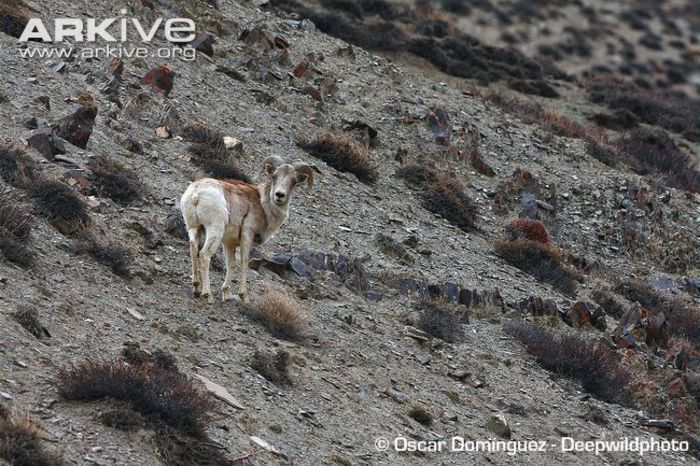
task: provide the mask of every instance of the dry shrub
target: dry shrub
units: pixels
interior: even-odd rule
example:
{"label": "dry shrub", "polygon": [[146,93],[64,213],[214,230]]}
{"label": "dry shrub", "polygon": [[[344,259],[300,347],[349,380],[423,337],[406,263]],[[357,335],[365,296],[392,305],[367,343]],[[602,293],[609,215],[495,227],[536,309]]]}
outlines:
{"label": "dry shrub", "polygon": [[589,83],[588,90],[593,102],[607,105],[610,109],[625,109],[632,113],[642,121],[651,125],[656,125],[673,132],[679,133],[691,141],[696,142],[700,141],[700,100],[689,97],[681,92],[673,91],[651,91],[620,80],[608,78],[601,78]]}
{"label": "dry shrub", "polygon": [[230,179],[242,181],[248,183],[252,180],[237,166],[225,144],[223,134],[217,130],[200,124],[194,124],[184,128],[182,132],[182,137],[191,142],[189,149],[192,156],[192,162],[203,170],[210,176],[219,179]]}
{"label": "dry shrub", "polygon": [[224,450],[218,445],[204,432],[186,433],[166,425],[162,425],[157,428],[154,439],[158,452],[166,466],[228,466],[238,463],[230,461],[224,454]]}
{"label": "dry shrub", "polygon": [[56,383],[60,395],[67,400],[95,400],[108,398],[127,403],[129,407],[152,421],[164,424],[177,429],[196,432],[206,425],[212,414],[214,407],[211,397],[199,390],[188,380],[178,373],[148,364],[144,365],[133,365],[117,360],[104,360],[88,359],[78,364],[58,371]]}
{"label": "dry shrub", "polygon": [[101,264],[107,266],[115,274],[126,278],[131,277],[131,272],[130,267],[132,262],[129,250],[117,242],[100,239],[90,233],[84,235],[74,243],[73,249],[76,254],[88,254]]}
{"label": "dry shrub", "polygon": [[18,323],[35,337],[39,339],[51,336],[48,331],[41,323],[37,312],[34,308],[27,305],[22,305],[16,312],[12,314],[13,317]]}
{"label": "dry shrub", "polygon": [[90,161],[89,167],[92,172],[94,183],[98,192],[102,195],[107,197],[123,205],[128,205],[143,198],[143,184],[135,172],[125,167],[114,159],[110,157],[103,156]]}
{"label": "dry shrub", "polygon": [[424,408],[422,406],[416,405],[409,410],[408,415],[410,417],[419,423],[427,427],[431,426],[433,422],[433,418],[431,414]]}
{"label": "dry shrub", "polygon": [[641,306],[647,309],[654,315],[663,312],[669,323],[669,327],[672,334],[679,337],[686,337],[692,341],[700,341],[700,309],[681,299],[663,295],[642,281],[632,280],[620,284],[615,288],[616,292],[633,302],[639,302]]}
{"label": "dry shrub", "polygon": [[45,218],[64,233],[73,233],[80,230],[89,225],[90,221],[86,204],[72,188],[66,184],[58,181],[50,180],[39,180],[30,186],[29,193],[33,199],[39,214]]}
{"label": "dry shrub", "polygon": [[244,311],[254,319],[260,322],[276,337],[288,339],[300,339],[309,320],[307,312],[292,298],[280,292],[268,290],[252,306],[245,306]]}
{"label": "dry shrub", "polygon": [[119,409],[104,412],[99,415],[99,419],[104,425],[128,432],[135,431],[145,426],[145,418],[139,413],[131,410],[126,407],[122,407]]}
{"label": "dry shrub", "polygon": [[628,306],[617,297],[613,292],[603,289],[592,290],[591,297],[598,305],[602,307],[606,314],[619,319],[621,317],[627,312]]}
{"label": "dry shrub", "polygon": [[541,221],[527,218],[517,218],[508,223],[506,227],[506,235],[511,241],[521,237],[533,241],[545,244],[549,243],[549,235],[545,226]]}
{"label": "dry shrub", "polygon": [[696,193],[700,192],[700,171],[694,168],[694,161],[690,155],[682,151],[668,135],[661,130],[655,130],[640,128],[626,133],[619,139],[617,144],[621,153],[632,167],[643,174],[658,173],[665,177],[669,185],[680,189],[684,189]]}
{"label": "dry shrub", "polygon": [[179,371],[175,357],[171,354],[163,350],[157,349],[151,353],[141,349],[139,343],[125,343],[124,348],[121,353],[121,357],[127,362],[131,364],[141,365],[145,365],[149,364],[162,369],[177,373]]}
{"label": "dry shrub", "polygon": [[26,418],[12,418],[0,405],[0,463],[15,466],[61,466],[66,464],[61,458],[44,450],[41,444],[39,426]]}
{"label": "dry shrub", "polygon": [[0,32],[3,32],[13,37],[18,38],[21,36],[30,18],[36,16],[33,9],[29,8],[27,4],[21,0],[4,0],[0,5]]}
{"label": "dry shrub", "polygon": [[554,135],[583,140],[586,144],[587,153],[606,165],[615,166],[617,157],[616,150],[604,133],[596,128],[579,123],[571,118],[548,110],[535,101],[506,96],[499,92],[495,92],[487,95],[487,99],[492,103],[527,124],[536,124],[544,130]]}
{"label": "dry shrub", "polygon": [[419,313],[418,325],[420,328],[434,337],[439,338],[449,343],[454,343],[463,339],[464,335],[463,323],[468,322],[468,312],[465,306],[457,304],[432,301],[423,301],[418,306]]}
{"label": "dry shrub", "polygon": [[541,281],[548,283],[563,293],[569,296],[575,296],[577,287],[576,282],[582,278],[579,273],[564,264],[561,251],[552,245],[544,244],[526,239],[519,238],[514,241],[500,240],[495,243],[496,254],[512,265]]}
{"label": "dry shrub", "polygon": [[300,147],[311,155],[320,159],[336,170],[353,173],[361,181],[365,183],[373,183],[377,181],[378,177],[377,167],[368,150],[361,144],[351,137],[336,131],[324,131],[311,140],[302,137],[296,142]]}
{"label": "dry shrub", "polygon": [[15,145],[0,145],[0,176],[6,182],[16,187],[25,188],[38,178],[38,165],[28,156],[23,148]]}
{"label": "dry shrub", "polygon": [[478,208],[474,202],[468,195],[459,181],[450,173],[433,167],[414,164],[409,164],[399,169],[397,175],[403,179],[409,187],[419,193],[422,199],[422,206],[429,211],[441,216],[453,225],[465,231],[469,231],[476,228]]}
{"label": "dry shrub", "polygon": [[625,406],[632,406],[632,401],[625,388],[632,380],[632,376],[622,365],[613,352],[601,346],[597,346],[577,336],[569,335],[558,335],[531,324],[518,321],[508,322],[505,328],[506,332],[518,340],[542,367],[553,372],[578,381],[586,391],[606,402],[615,403]]}
{"label": "dry shrub", "polygon": [[279,386],[292,385],[293,382],[289,373],[289,369],[290,353],[284,350],[279,350],[275,353],[256,351],[253,355],[250,366],[266,379]]}
{"label": "dry shrub", "polygon": [[7,260],[24,267],[32,266],[34,258],[33,254],[28,245],[33,225],[33,217],[29,209],[24,205],[4,197],[0,199],[0,251]]}

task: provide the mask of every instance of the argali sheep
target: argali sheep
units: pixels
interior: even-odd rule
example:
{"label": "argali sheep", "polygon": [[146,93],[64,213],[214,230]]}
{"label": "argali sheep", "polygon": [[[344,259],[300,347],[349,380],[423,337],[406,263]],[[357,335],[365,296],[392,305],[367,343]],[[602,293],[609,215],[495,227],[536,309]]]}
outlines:
{"label": "argali sheep", "polygon": [[[181,208],[189,238],[192,273],[192,289],[195,296],[202,295],[209,303],[213,302],[209,275],[210,261],[221,243],[224,247],[226,273],[222,289],[223,301],[230,299],[236,248],[240,248],[240,263],[239,296],[244,303],[248,300],[246,280],[250,251],[253,244],[263,244],[272,237],[288,218],[291,198],[297,184],[305,182],[309,190],[313,184],[314,171],[321,173],[315,166],[300,162],[288,164],[280,156],[269,156],[262,162],[263,181],[256,186],[233,180],[200,179],[190,184],[181,198]],[[203,248],[199,249],[202,233],[205,237]]]}

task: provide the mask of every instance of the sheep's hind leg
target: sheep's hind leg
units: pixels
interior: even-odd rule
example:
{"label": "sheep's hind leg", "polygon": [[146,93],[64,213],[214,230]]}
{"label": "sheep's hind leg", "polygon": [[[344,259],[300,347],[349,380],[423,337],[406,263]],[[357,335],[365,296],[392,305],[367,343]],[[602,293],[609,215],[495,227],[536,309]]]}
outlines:
{"label": "sheep's hind leg", "polygon": [[232,298],[231,289],[231,282],[233,277],[235,264],[235,252],[237,245],[234,243],[224,243],[224,251],[226,270],[226,274],[222,288],[222,299],[224,302]]}
{"label": "sheep's hind leg", "polygon": [[248,302],[247,279],[247,272],[249,265],[249,257],[251,245],[251,242],[246,235],[242,235],[240,246],[240,271],[239,290],[238,294],[242,302],[246,303]]}
{"label": "sheep's hind leg", "polygon": [[202,279],[202,296],[206,299],[209,304],[213,303],[213,297],[211,292],[209,272],[211,258],[221,244],[224,232],[224,225],[217,225],[215,226],[208,226],[206,230],[206,238],[205,243],[200,253],[200,271]]}
{"label": "sheep's hind leg", "polygon": [[201,276],[199,266],[199,250],[200,232],[199,228],[190,228],[188,230],[191,264],[191,270],[192,292],[195,297],[199,297],[201,292]]}

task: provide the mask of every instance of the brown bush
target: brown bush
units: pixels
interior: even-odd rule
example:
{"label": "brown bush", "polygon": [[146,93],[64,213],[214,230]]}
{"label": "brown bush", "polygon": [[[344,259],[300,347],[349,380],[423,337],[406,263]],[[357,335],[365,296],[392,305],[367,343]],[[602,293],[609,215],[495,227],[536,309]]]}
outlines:
{"label": "brown bush", "polygon": [[250,366],[266,379],[275,384],[282,386],[293,384],[289,371],[290,353],[284,350],[279,350],[275,353],[257,351],[253,354]]}
{"label": "brown bush", "polygon": [[25,188],[35,180],[37,179],[39,170],[37,165],[26,153],[24,149],[16,145],[6,145],[4,144],[0,146],[0,176],[6,182],[16,187]]}
{"label": "brown bush", "polygon": [[160,425],[156,430],[154,439],[158,452],[166,466],[229,466],[237,463],[230,460],[224,455],[224,451],[204,432],[186,433],[167,425]]}
{"label": "brown bush", "polygon": [[48,331],[40,322],[36,309],[27,305],[22,305],[16,312],[12,314],[13,318],[24,328],[34,336],[39,339],[51,336]]}
{"label": "brown bush", "polygon": [[115,274],[124,277],[131,277],[131,272],[130,267],[132,262],[129,250],[117,242],[98,238],[92,234],[88,233],[81,236],[73,245],[73,249],[76,254],[88,254],[100,263],[108,267]]}
{"label": "brown bush", "polygon": [[139,200],[143,197],[144,186],[138,175],[133,171],[128,169],[111,157],[107,157],[103,156],[90,160],[89,167],[92,173],[94,184],[98,193],[111,199],[123,205],[127,205]]}
{"label": "brown bush", "polygon": [[49,180],[39,180],[30,186],[29,193],[33,199],[38,212],[61,231],[66,234],[78,231],[89,225],[90,221],[86,204],[72,188],[66,184],[57,181]]}
{"label": "brown bush", "polygon": [[124,406],[119,409],[104,412],[100,414],[99,419],[104,425],[128,432],[135,431],[145,426],[145,418],[140,413],[133,411],[126,406]]}
{"label": "brown bush", "polygon": [[247,314],[254,319],[262,323],[274,336],[287,339],[298,339],[303,336],[303,332],[308,323],[308,315],[304,309],[293,299],[280,292],[269,290],[264,293],[252,306],[245,306],[243,310]]}
{"label": "brown bush", "polygon": [[575,296],[577,288],[576,281],[581,279],[580,274],[571,268],[563,264],[562,253],[556,247],[525,239],[521,238],[514,241],[500,240],[495,243],[495,253],[507,262],[541,281],[548,283],[563,293],[569,296]]}
{"label": "brown bush", "polygon": [[24,267],[31,266],[34,260],[34,256],[28,245],[30,238],[34,220],[30,210],[24,205],[4,197],[0,199],[0,251],[7,260]]}
{"label": "brown bush", "polygon": [[311,140],[302,137],[296,142],[301,148],[310,154],[324,161],[334,169],[353,173],[361,181],[365,183],[373,183],[377,181],[378,177],[377,167],[368,150],[355,139],[340,132],[332,131],[324,131]]}
{"label": "brown bush", "polygon": [[203,170],[210,176],[219,179],[230,179],[242,181],[247,183],[251,182],[250,177],[243,172],[236,164],[225,145],[222,133],[215,129],[199,124],[193,124],[182,129],[182,137],[186,140],[190,141],[189,151],[192,155],[192,162]]}
{"label": "brown bush", "polygon": [[464,335],[463,323],[468,322],[468,312],[466,307],[461,305],[448,303],[428,301],[423,301],[418,306],[419,313],[418,325],[420,328],[434,337],[439,338],[449,343],[454,343],[463,339]]}
{"label": "brown bush", "polygon": [[44,450],[41,444],[39,426],[26,418],[13,418],[0,407],[0,463],[15,466],[61,466],[66,464],[63,459]]}
{"label": "brown bush", "polygon": [[460,182],[448,172],[439,170],[434,167],[413,164],[409,164],[399,169],[397,175],[405,181],[408,187],[418,192],[422,200],[423,207],[427,210],[441,216],[454,225],[465,231],[470,231],[476,228],[478,209],[476,205],[466,192]]}
{"label": "brown bush", "polygon": [[59,370],[56,380],[58,391],[63,398],[69,400],[95,400],[109,398],[127,403],[131,409],[140,413],[150,420],[163,423],[173,428],[195,432],[201,431],[211,417],[214,407],[212,400],[207,394],[201,392],[188,380],[180,374],[151,365],[131,365],[118,360],[104,360],[88,359],[78,364]]}
{"label": "brown bush", "polygon": [[20,0],[4,0],[0,5],[0,32],[3,32],[13,37],[20,38],[30,18],[36,16],[24,1]]}
{"label": "brown bush", "polygon": [[621,364],[614,353],[604,347],[595,345],[579,337],[571,335],[558,335],[531,324],[518,321],[508,322],[505,328],[505,332],[517,339],[542,367],[553,372],[578,381],[586,391],[604,401],[629,406],[633,405],[629,394],[626,390],[626,386],[632,381],[632,376]]}
{"label": "brown bush", "polygon": [[700,172],[694,168],[694,162],[690,155],[682,151],[668,135],[660,130],[653,130],[641,128],[626,133],[618,140],[617,145],[620,152],[632,167],[643,174],[658,173],[665,177],[669,185],[696,193],[700,192]]}
{"label": "brown bush", "polygon": [[509,222],[506,227],[506,235],[511,241],[521,237],[533,241],[545,244],[549,243],[549,236],[545,225],[540,221],[527,218],[518,218]]}
{"label": "brown bush", "polygon": [[427,427],[431,426],[433,422],[433,418],[431,414],[424,408],[422,406],[416,405],[409,410],[408,415],[410,417],[419,423]]}

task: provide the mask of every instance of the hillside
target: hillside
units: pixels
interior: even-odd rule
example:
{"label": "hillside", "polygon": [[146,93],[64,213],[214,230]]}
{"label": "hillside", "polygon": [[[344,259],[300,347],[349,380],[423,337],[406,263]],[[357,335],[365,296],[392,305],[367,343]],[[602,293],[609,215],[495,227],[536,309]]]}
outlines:
{"label": "hillside", "polygon": [[[634,84],[616,68],[592,77],[585,74],[607,58],[546,60],[526,47],[507,48],[499,24],[478,18],[495,13],[512,17],[508,32],[538,18],[510,9],[528,2],[497,2],[470,13],[448,12],[447,2],[344,2],[153,0],[11,2],[0,6],[0,415],[0,464],[483,464],[696,464],[699,450],[700,337],[700,112],[696,82]],[[252,304],[219,300],[224,261],[219,251],[212,267],[213,305],[191,295],[189,246],[182,234],[178,200],[191,181],[204,176],[261,180],[260,163],[271,154],[316,165],[321,173],[312,189],[296,188],[287,224],[254,254],[249,279]],[[19,45],[15,24],[34,16],[49,19],[64,17],[135,17],[150,25],[158,17],[192,17],[199,33],[197,59],[125,58],[22,58],[20,49],[53,47],[35,42]],[[546,441],[547,451],[518,453],[377,451],[376,438],[439,441],[456,436],[469,440]],[[582,441],[642,437],[687,442],[689,452],[649,452],[561,452],[562,436]],[[677,26],[689,52],[680,74],[698,77],[697,12],[693,2],[668,1],[661,8],[672,19],[688,8]],[[39,427],[33,442],[58,459],[13,458],[8,426],[27,416]],[[257,314],[269,307],[307,314],[284,328],[267,326]],[[241,406],[208,396],[199,375],[225,388]],[[150,45],[132,35],[127,46],[173,48],[159,33]],[[655,34],[672,41],[657,15],[648,20]],[[598,15],[615,15],[593,1],[584,3]],[[220,136],[237,138],[241,145],[227,150]]]}

